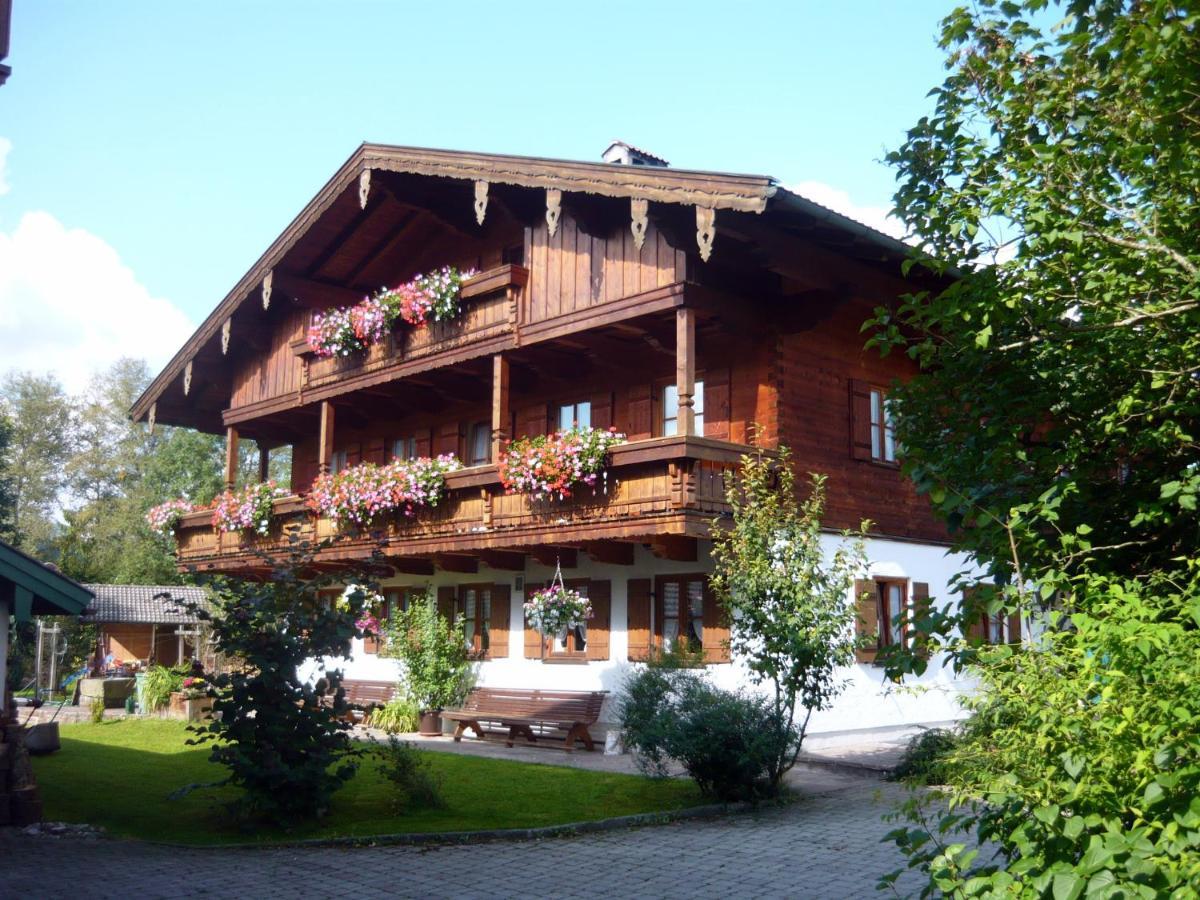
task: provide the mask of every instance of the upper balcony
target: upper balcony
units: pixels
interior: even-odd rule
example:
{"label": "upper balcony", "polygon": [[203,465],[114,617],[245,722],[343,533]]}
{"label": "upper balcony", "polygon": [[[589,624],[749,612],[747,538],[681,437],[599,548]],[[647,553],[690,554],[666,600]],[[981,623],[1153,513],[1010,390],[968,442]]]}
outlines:
{"label": "upper balcony", "polygon": [[409,517],[399,514],[382,519],[368,532],[340,533],[331,520],[314,515],[301,495],[276,500],[274,525],[269,536],[215,532],[208,511],[186,515],[176,531],[180,567],[245,573],[263,569],[265,555],[286,552],[290,535],[322,544],[316,559],[330,564],[368,557],[378,548],[398,570],[430,575],[436,567],[454,571],[475,571],[481,561],[493,567],[522,571],[526,554],[573,568],[578,549],[605,562],[632,562],[634,543],[644,543],[664,558],[696,559],[697,540],[710,536],[713,521],[727,511],[726,478],[750,447],[710,438],[687,436],[634,441],[612,447],[608,471],[594,488],[582,488],[566,499],[532,500],[525,495],[504,493],[495,465],[464,468],[447,476],[447,494],[438,505]]}

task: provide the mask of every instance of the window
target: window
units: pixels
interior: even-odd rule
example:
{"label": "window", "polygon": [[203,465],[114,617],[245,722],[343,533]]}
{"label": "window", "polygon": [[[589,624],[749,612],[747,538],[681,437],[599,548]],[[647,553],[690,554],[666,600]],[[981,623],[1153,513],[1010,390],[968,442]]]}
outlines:
{"label": "window", "polygon": [[671,651],[679,641],[683,641],[686,647],[694,651],[703,647],[703,621],[704,605],[703,580],[699,578],[673,578],[660,580],[661,630],[663,651]]}
{"label": "window", "polygon": [[559,406],[558,423],[558,429],[562,431],[575,427],[583,428],[591,426],[591,401],[582,401],[576,403],[566,404]]}
{"label": "window", "polygon": [[466,646],[475,653],[481,656],[488,656],[491,645],[492,586],[488,585],[462,585],[459,590],[460,624]]}
{"label": "window", "polygon": [[[550,655],[561,657],[586,657],[588,634],[588,626],[586,622],[569,629],[565,629],[553,638],[550,648]],[[577,591],[586,599],[589,595],[589,584],[587,580],[577,581],[564,581],[564,586]]]}
{"label": "window", "polygon": [[883,390],[878,389],[870,389],[870,411],[871,457],[876,461],[892,463],[896,461],[894,434],[890,403]]}
{"label": "window", "polygon": [[904,623],[907,606],[906,599],[906,591],[907,585],[905,581],[879,580],[876,583],[879,623],[879,646],[902,645],[906,638]]}
{"label": "window", "polygon": [[[678,434],[678,388],[676,384],[668,384],[663,388],[662,403],[663,416],[662,423],[662,436],[672,436]],[[704,432],[704,384],[703,380],[696,380],[694,384],[693,404],[694,418],[694,433],[701,436]]]}
{"label": "window", "polygon": [[418,458],[415,435],[397,439],[392,442],[392,450],[391,455],[393,459],[404,460],[412,460]]}
{"label": "window", "polygon": [[473,425],[470,430],[468,452],[469,465],[474,466],[487,464],[490,460],[491,440],[491,427],[489,422],[480,422]]}
{"label": "window", "polygon": [[346,469],[347,465],[348,455],[346,450],[334,451],[330,459],[329,466],[329,470],[331,474],[336,474]]}

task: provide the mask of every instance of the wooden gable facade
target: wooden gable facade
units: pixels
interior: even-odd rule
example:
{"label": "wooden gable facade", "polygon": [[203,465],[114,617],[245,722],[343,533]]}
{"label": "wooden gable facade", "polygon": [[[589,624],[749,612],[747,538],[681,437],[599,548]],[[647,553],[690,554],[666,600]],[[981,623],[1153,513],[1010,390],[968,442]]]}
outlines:
{"label": "wooden gable facade", "polygon": [[[312,538],[337,536],[332,522],[310,516],[303,497],[317,475],[336,463],[385,462],[395,453],[455,454],[466,467],[447,476],[448,496],[436,508],[382,523],[371,535],[343,534],[323,552],[331,562],[367,555],[380,541],[400,572],[471,571],[480,564],[520,571],[525,556],[552,558],[583,552],[605,562],[629,559],[638,543],[667,558],[689,559],[724,509],[724,478],[750,446],[792,446],[799,469],[828,473],[830,526],[843,528],[869,516],[880,535],[938,542],[944,534],[883,450],[882,405],[889,384],[910,374],[906,360],[883,360],[863,349],[859,326],[871,309],[911,289],[899,276],[903,245],[788,192],[767,177],[363,145],[230,293],[136,403],[134,418],[226,434],[233,482],[237,441],[252,438],[261,448],[292,447],[291,496],[276,501],[278,528],[268,539],[214,533],[204,513],[186,515],[178,531],[180,566],[245,572],[260,564],[258,551],[293,525]],[[447,264],[478,273],[463,284],[461,316],[417,329],[403,324],[360,356],[323,359],[311,355],[304,336],[314,311],[356,303],[366,294]],[[603,483],[562,501],[536,501],[503,492],[495,462],[508,439],[554,431],[562,414],[587,403],[591,424],[625,432]]]}

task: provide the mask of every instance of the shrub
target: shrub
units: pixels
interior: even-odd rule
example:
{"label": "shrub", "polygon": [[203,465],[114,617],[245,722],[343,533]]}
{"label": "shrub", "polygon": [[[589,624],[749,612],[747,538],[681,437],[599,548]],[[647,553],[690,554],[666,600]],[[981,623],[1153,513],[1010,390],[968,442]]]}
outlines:
{"label": "shrub", "polygon": [[432,593],[413,596],[407,609],[392,617],[388,626],[387,639],[382,654],[400,659],[405,669],[403,680],[406,694],[417,706],[420,711],[440,710],[460,704],[469,690],[472,671],[468,650],[461,634],[437,612]]}
{"label": "shrub", "polygon": [[383,706],[372,710],[366,722],[369,726],[390,733],[410,733],[418,730],[420,717],[420,712],[417,705],[410,697],[396,697]]}
{"label": "shrub", "polygon": [[163,709],[168,705],[171,693],[181,690],[184,674],[178,667],[172,668],[161,666],[152,666],[147,670],[142,687],[142,701],[145,706],[144,712],[153,712]]}
{"label": "shrub", "polygon": [[921,730],[910,739],[900,760],[889,776],[889,780],[923,784],[941,785],[948,781],[950,771],[947,757],[959,743],[955,733],[947,729],[931,728]]}
{"label": "shrub", "polygon": [[705,794],[724,801],[749,800],[775,795],[780,783],[772,774],[777,759],[799,745],[800,735],[794,725],[777,721],[773,703],[763,697],[721,690],[709,684],[701,674],[685,669],[648,667],[628,677],[619,705],[619,713],[625,733],[625,742],[636,754],[639,766],[650,775],[664,776],[671,759],[679,762]]}
{"label": "shrub", "polygon": [[446,805],[441,794],[441,779],[433,773],[428,761],[413,744],[401,740],[390,734],[387,743],[373,742],[372,751],[378,758],[381,773],[390,781],[395,791],[393,800],[395,811],[400,812],[413,808],[442,808]]}
{"label": "shrub", "polygon": [[89,708],[91,722],[98,724],[103,722],[106,708],[104,699],[101,697],[94,697]]}

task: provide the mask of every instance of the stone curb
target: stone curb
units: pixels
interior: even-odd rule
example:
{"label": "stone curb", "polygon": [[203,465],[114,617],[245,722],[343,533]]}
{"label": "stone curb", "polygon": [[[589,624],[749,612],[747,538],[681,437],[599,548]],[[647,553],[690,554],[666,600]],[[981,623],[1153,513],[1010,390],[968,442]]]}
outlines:
{"label": "stone curb", "polygon": [[243,842],[199,845],[125,838],[128,842],[199,851],[216,850],[266,850],[313,847],[366,847],[386,845],[415,846],[442,844],[456,845],[488,842],[537,840],[668,824],[677,821],[745,813],[784,805],[791,800],[787,797],[758,803],[743,802],[726,804],[713,804],[676,810],[629,815],[605,819],[540,827],[449,832],[401,833],[333,838],[317,838],[258,843]]}
{"label": "stone curb", "polygon": [[861,762],[817,756],[802,753],[797,759],[797,763],[813,766],[860,776],[866,775],[885,776],[891,774],[895,767],[887,765]]}

